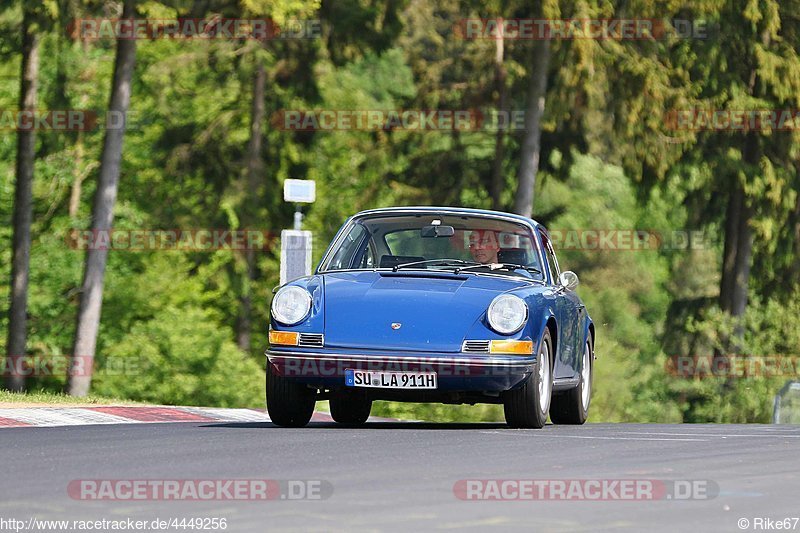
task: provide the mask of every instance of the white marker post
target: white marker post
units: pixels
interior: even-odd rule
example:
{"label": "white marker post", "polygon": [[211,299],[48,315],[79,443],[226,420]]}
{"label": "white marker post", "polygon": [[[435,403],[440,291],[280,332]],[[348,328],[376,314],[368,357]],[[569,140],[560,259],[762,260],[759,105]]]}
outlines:
{"label": "white marker post", "polygon": [[313,203],[315,199],[315,181],[309,180],[287,179],[284,183],[284,201],[297,203],[294,218],[294,230],[281,230],[280,285],[284,284],[291,280],[306,276],[311,275],[312,237],[312,232],[301,230],[303,217],[299,203]]}

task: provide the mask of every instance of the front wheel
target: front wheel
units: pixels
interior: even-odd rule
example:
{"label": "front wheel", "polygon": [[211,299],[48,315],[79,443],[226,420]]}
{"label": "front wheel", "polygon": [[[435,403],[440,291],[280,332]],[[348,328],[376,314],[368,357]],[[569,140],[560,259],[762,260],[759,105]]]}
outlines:
{"label": "front wheel", "polygon": [[554,395],[550,415],[553,424],[565,424],[578,425],[583,424],[587,420],[589,407],[591,399],[593,375],[593,347],[590,337],[584,346],[581,368],[580,381],[577,387]]}
{"label": "front wheel", "polygon": [[552,343],[550,329],[546,327],[541,341],[535,369],[520,388],[506,392],[504,396],[504,409],[506,421],[509,426],[516,428],[541,428],[546,424],[552,393]]}
{"label": "front wheel", "polygon": [[267,362],[266,385],[266,396],[267,410],[272,422],[279,426],[292,427],[301,427],[306,425],[312,417],[315,405],[315,391],[299,383],[281,376],[276,372],[271,363]]}

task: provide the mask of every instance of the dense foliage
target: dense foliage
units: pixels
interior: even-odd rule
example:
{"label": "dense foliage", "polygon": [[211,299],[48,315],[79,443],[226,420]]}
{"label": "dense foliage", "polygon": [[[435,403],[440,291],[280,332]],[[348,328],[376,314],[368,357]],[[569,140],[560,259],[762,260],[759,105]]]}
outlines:
{"label": "dense foliage", "polygon": [[[797,356],[800,345],[800,176],[798,131],[699,131],[670,129],[669,110],[698,107],[740,110],[800,107],[800,48],[795,3],[772,0],[704,0],[685,7],[658,1],[614,2],[549,0],[538,6],[547,17],[680,19],[705,21],[706,38],[680,38],[669,33],[657,40],[552,40],[542,130],[542,156],[535,190],[533,216],[554,232],[645,229],[664,238],[662,245],[637,251],[563,246],[560,263],[581,276],[580,294],[597,324],[597,370],[591,421],[769,421],[773,398],[788,376],[690,379],[669,373],[670,356],[730,353],[732,336],[738,354]],[[137,3],[141,17],[262,17],[321,20],[322,33],[315,38],[271,40],[139,40],[114,225],[117,229],[254,228],[275,233],[291,226],[293,207],[282,201],[282,183],[286,178],[316,179],[318,200],[306,209],[306,227],[314,231],[316,259],[345,217],[361,209],[394,205],[513,206],[523,131],[503,132],[498,161],[497,130],[463,131],[285,131],[275,120],[283,110],[497,110],[496,40],[460,38],[454,30],[463,18],[533,17],[529,3],[457,0],[314,1],[216,0],[200,3],[149,0]],[[237,251],[111,251],[107,268],[93,394],[164,403],[233,406],[263,406],[266,327],[272,288],[278,284],[279,250],[274,247],[251,256]],[[84,253],[70,247],[69,230],[88,228],[104,133],[100,128],[82,132],[38,131],[36,149],[27,355],[58,359],[71,351]],[[47,1],[41,4],[39,108],[106,110],[116,49],[114,39],[80,41],[69,37],[70,19],[112,16],[121,9],[114,1]],[[728,203],[740,197],[753,243],[746,313],[737,319],[720,294]],[[0,111],[16,109],[19,95],[21,1],[0,9]],[[10,280],[16,132],[5,125],[0,138],[0,280]],[[502,67],[506,110],[526,110],[533,43],[506,39]],[[384,403],[373,408],[375,414],[454,420],[500,419],[498,408]],[[247,175],[254,86],[261,64],[265,73],[264,109],[257,180]],[[28,379],[30,389],[62,390],[64,374]],[[499,167],[502,190],[492,199],[492,170]],[[244,298],[253,302],[250,320],[242,321]],[[112,372],[113,361],[128,361],[129,372]],[[7,315],[0,315],[0,339],[6,339]],[[249,349],[236,342],[248,328]],[[0,283],[0,300],[7,300],[10,287]]]}

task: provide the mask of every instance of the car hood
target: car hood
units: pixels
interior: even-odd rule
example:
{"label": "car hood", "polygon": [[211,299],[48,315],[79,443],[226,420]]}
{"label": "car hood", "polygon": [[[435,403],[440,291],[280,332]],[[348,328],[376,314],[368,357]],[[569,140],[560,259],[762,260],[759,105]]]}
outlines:
{"label": "car hood", "polygon": [[395,273],[388,272],[360,271],[322,274],[324,282],[325,347],[362,349],[449,352],[459,352],[466,334],[476,322],[482,318],[493,298],[503,292],[530,285],[527,281],[513,278],[481,276],[473,274],[452,275],[409,271]]}

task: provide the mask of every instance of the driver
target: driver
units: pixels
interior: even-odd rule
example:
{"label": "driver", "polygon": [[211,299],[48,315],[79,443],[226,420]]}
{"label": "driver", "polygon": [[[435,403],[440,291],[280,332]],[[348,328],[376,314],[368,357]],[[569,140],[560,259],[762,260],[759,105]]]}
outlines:
{"label": "driver", "polygon": [[480,263],[486,264],[499,262],[497,253],[500,248],[495,232],[491,230],[473,230],[469,236],[469,246],[470,252],[474,260]]}

